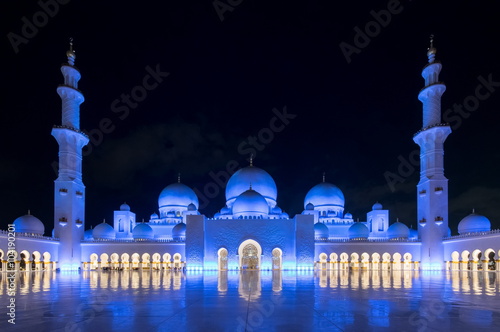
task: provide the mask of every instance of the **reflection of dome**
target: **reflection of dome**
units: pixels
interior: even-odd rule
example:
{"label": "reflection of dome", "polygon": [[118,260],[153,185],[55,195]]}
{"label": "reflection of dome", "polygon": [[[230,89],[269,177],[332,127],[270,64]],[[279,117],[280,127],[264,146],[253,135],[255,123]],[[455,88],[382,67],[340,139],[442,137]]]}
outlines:
{"label": "reflection of dome", "polygon": [[173,227],[172,232],[172,236],[173,240],[179,241],[181,240],[185,240],[186,232],[186,224],[182,222]]}
{"label": "reflection of dome", "polygon": [[315,239],[328,239],[329,235],[329,230],[327,226],[323,223],[319,222],[317,223],[315,223],[314,226]]}
{"label": "reflection of dome", "polygon": [[[169,208],[177,211],[186,210],[190,204],[194,204],[197,209],[198,205],[198,199],[195,193],[192,189],[185,185],[181,183],[173,183],[164,188],[160,194],[158,200],[159,208],[163,210]],[[171,211],[168,210],[164,212]]]}
{"label": "reflection of dome", "polygon": [[28,214],[18,218],[13,222],[15,226],[15,232],[24,233],[28,233],[42,235],[44,234],[44,225],[39,219],[32,215]]}
{"label": "reflection of dome", "polygon": [[93,238],[93,229],[89,229],[84,232],[84,239],[87,240],[92,240]]}
{"label": "reflection of dome", "polygon": [[459,234],[464,234],[476,232],[483,232],[491,230],[491,223],[487,217],[478,214],[472,213],[461,220],[458,226],[458,230]]}
{"label": "reflection of dome", "polygon": [[265,198],[259,193],[251,189],[241,194],[234,202],[232,209],[233,214],[236,218],[240,216],[267,216],[269,212],[269,207],[267,202]]}
{"label": "reflection of dome", "polygon": [[92,232],[94,240],[95,239],[115,239],[116,236],[113,227],[108,224],[104,222],[99,224],[94,228]]}
{"label": "reflection of dome", "polygon": [[130,207],[127,203],[123,203],[120,207],[120,210],[123,211],[130,211]]}
{"label": "reflection of dome", "polygon": [[320,208],[335,206],[343,208],[345,200],[342,191],[336,186],[332,184],[326,182],[322,182],[310,189],[305,198],[304,202],[304,206],[307,210],[307,206],[309,203],[313,204],[316,209]]}
{"label": "reflection of dome", "polygon": [[372,206],[372,210],[382,210],[383,208],[382,204],[381,204],[378,202],[377,202]]}
{"label": "reflection of dome", "polygon": [[409,228],[404,224],[398,221],[389,226],[388,230],[387,231],[388,236],[390,239],[397,238],[408,238],[409,236]]}
{"label": "reflection of dome", "polygon": [[348,235],[349,239],[368,238],[369,234],[369,230],[368,229],[363,223],[357,222],[350,226],[348,230]]}
{"label": "reflection of dome", "polygon": [[134,228],[132,234],[134,239],[153,239],[154,237],[154,232],[152,228],[148,224],[144,223],[138,223]]}
{"label": "reflection of dome", "polygon": [[229,207],[233,204],[237,197],[246,191],[251,187],[265,198],[271,208],[276,205],[277,193],[276,185],[272,177],[265,171],[257,167],[249,166],[239,170],[232,175],[227,184],[226,189],[226,200]]}

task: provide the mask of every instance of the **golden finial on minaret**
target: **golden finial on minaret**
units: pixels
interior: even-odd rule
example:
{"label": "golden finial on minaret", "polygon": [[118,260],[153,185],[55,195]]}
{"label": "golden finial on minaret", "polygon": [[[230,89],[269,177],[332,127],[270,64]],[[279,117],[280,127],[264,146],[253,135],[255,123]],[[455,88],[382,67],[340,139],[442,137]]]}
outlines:
{"label": "golden finial on minaret", "polygon": [[179,171],[177,179],[179,184],[181,181],[181,174]]}
{"label": "golden finial on minaret", "polygon": [[70,45],[69,49],[66,53],[68,59],[68,63],[71,65],[75,65],[74,64],[76,57],[75,51],[73,49],[73,39],[74,38],[70,37],[70,41],[69,45]]}
{"label": "golden finial on minaret", "polygon": [[322,177],[322,182],[325,183],[326,179],[326,174],[324,171]]}
{"label": "golden finial on minaret", "polygon": [[250,166],[253,166],[253,152],[250,156]]}
{"label": "golden finial on minaret", "polygon": [[430,47],[428,48],[427,55],[430,63],[434,62],[435,58],[436,51],[437,51],[433,44],[434,40],[434,36],[432,33],[430,36]]}

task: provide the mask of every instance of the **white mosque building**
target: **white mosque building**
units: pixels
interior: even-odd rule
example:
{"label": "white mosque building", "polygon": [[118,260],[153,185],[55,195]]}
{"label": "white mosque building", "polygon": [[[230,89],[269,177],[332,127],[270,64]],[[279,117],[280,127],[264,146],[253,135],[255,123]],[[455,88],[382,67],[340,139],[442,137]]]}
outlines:
{"label": "white mosque building", "polygon": [[129,205],[124,202],[114,214],[113,224],[101,223],[93,229],[85,229],[85,187],[82,181],[82,149],[90,140],[80,129],[79,105],[85,100],[78,87],[80,73],[74,65],[75,55],[71,45],[67,55],[68,62],[61,67],[65,82],[56,89],[62,100],[62,124],[53,127],[52,133],[59,145],[59,170],[54,189],[54,228],[51,236],[44,236],[45,228],[41,221],[29,213],[16,219],[6,231],[0,231],[0,271],[22,270],[171,269],[209,270],[270,269],[302,270],[319,269],[347,270],[353,269],[394,270],[500,270],[500,230],[491,230],[491,223],[486,217],[473,213],[459,221],[457,236],[452,236],[448,224],[448,180],[444,177],[443,158],[443,143],[451,131],[449,124],[441,123],[441,96],[447,87],[438,78],[442,65],[435,58],[436,50],[432,44],[427,53],[428,61],[422,72],[425,83],[417,98],[423,103],[423,128],[416,133],[413,140],[420,146],[421,171],[417,190],[418,230],[411,230],[402,222],[389,223],[389,213],[378,201],[367,214],[366,221],[354,221],[351,214],[344,211],[345,199],[340,188],[324,180],[311,188],[304,198],[304,211],[292,218],[277,205],[277,186],[270,174],[251,163],[232,175],[225,190],[226,204],[211,218],[200,214],[198,198],[192,189],[179,181],[164,187],[158,198],[158,213],[153,213],[148,222],[138,222]]}

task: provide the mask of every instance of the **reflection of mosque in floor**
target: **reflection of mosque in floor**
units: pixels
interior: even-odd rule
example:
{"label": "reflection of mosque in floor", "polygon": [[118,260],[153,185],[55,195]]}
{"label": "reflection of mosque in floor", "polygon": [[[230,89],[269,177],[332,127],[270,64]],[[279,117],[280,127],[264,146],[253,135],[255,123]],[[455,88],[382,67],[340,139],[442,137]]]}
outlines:
{"label": "reflection of mosque in floor", "polygon": [[[364,221],[355,222],[352,215],[344,210],[345,199],[341,190],[324,179],[305,195],[303,212],[291,217],[277,205],[277,187],[272,177],[265,171],[251,164],[233,173],[226,186],[226,204],[211,219],[198,212],[198,198],[192,189],[179,181],[165,187],[158,197],[158,213],[152,213],[148,222],[139,223],[129,205],[124,203],[115,211],[112,225],[103,222],[94,228],[85,230],[85,187],[82,181],[82,149],[88,142],[88,138],[80,129],[80,105],[84,99],[78,87],[80,73],[74,65],[75,55],[71,47],[67,54],[68,62],[61,67],[65,82],[56,89],[62,100],[62,125],[54,126],[52,133],[59,145],[59,172],[54,191],[54,228],[51,236],[44,236],[46,225],[30,213],[15,220],[8,230],[0,232],[0,270],[108,270],[177,270],[186,268],[192,270],[304,270],[311,269],[328,270],[343,275],[349,270],[374,270],[382,276],[389,271],[405,271],[434,269],[459,270],[500,270],[500,230],[492,231],[490,221],[485,217],[475,213],[465,217],[458,225],[458,235],[452,236],[448,224],[448,192],[443,163],[443,143],[452,130],[447,124],[441,123],[440,99],[446,88],[438,78],[442,65],[435,59],[436,49],[431,45],[428,54],[428,62],[421,73],[426,82],[418,97],[423,104],[423,128],[415,134],[414,140],[421,148],[421,177],[417,189],[417,231],[400,222],[389,224],[390,214],[380,203],[375,203]],[[15,232],[15,251],[9,251],[7,245]],[[343,283],[342,278],[335,282]]]}

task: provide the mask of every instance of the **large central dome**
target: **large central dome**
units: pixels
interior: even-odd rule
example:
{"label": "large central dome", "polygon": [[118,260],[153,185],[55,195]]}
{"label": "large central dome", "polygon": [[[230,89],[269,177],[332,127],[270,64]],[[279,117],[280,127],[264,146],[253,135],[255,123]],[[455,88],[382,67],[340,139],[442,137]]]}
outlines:
{"label": "large central dome", "polygon": [[251,188],[263,196],[271,208],[276,207],[277,191],[276,184],[271,176],[266,171],[254,166],[249,166],[239,170],[231,176],[226,187],[226,196],[227,206],[231,207],[237,197]]}
{"label": "large central dome", "polygon": [[158,203],[160,210],[169,210],[164,212],[175,211],[182,211],[187,210],[187,208],[190,204],[194,204],[197,209],[199,204],[197,197],[195,193],[192,189],[185,185],[181,183],[174,183],[169,185],[163,189],[159,196]]}
{"label": "large central dome", "polygon": [[344,196],[341,190],[336,186],[330,183],[322,182],[310,189],[305,198],[304,203],[305,209],[308,203],[313,204],[315,208],[322,208],[339,207],[343,208],[345,200]]}

